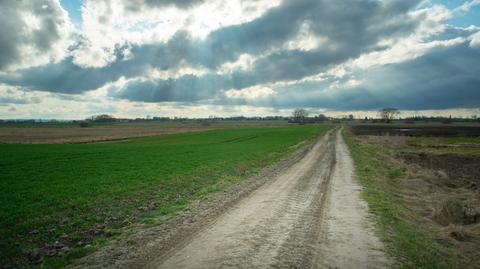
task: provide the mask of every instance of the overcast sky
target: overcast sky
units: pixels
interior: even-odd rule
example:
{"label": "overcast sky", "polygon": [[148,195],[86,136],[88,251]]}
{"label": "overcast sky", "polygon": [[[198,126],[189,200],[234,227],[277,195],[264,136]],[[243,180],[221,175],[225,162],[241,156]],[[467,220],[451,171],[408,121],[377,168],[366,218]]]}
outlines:
{"label": "overcast sky", "polygon": [[418,113],[437,115],[480,115],[480,0],[432,0],[428,1],[408,0],[228,0],[0,0],[0,118],[42,118],[81,119],[94,114],[107,113],[120,117],[171,116],[206,117],[210,115],[222,116],[289,115],[294,108],[303,107],[312,113],[370,115],[382,107],[396,107],[408,115]]}

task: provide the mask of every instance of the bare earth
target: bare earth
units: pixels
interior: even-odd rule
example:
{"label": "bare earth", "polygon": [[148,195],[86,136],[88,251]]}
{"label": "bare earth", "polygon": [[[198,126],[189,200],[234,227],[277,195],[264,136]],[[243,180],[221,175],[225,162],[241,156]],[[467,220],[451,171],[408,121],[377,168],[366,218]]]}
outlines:
{"label": "bare earth", "polygon": [[340,132],[336,130],[323,136],[312,147],[299,151],[291,159],[283,161],[275,167],[268,168],[255,178],[242,183],[202,204],[198,205],[184,215],[180,216],[169,224],[138,233],[125,241],[141,242],[134,246],[119,242],[84,259],[76,267],[81,268],[281,268],[388,268],[392,263],[383,250],[383,245],[374,234],[372,226],[368,218],[368,206],[359,196],[360,188],[353,180],[353,164]]}
{"label": "bare earth", "polygon": [[216,128],[195,124],[175,125],[159,124],[111,124],[113,125],[95,126],[84,128],[76,126],[31,127],[4,127],[0,128],[0,143],[42,144],[43,143],[53,144],[70,143],[82,143],[104,141],[121,140],[131,138],[167,134],[211,130]]}

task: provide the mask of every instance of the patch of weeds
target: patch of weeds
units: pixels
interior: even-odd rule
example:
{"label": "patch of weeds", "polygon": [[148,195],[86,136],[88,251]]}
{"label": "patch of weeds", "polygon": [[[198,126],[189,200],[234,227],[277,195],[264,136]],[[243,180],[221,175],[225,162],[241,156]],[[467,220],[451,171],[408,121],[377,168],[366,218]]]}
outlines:
{"label": "patch of weeds", "polygon": [[355,164],[356,179],[364,188],[362,195],[369,205],[369,209],[376,221],[380,236],[387,245],[389,254],[396,259],[399,268],[455,268],[457,264],[454,251],[445,247],[437,241],[438,237],[426,227],[419,224],[415,218],[415,212],[411,212],[406,206],[402,197],[398,192],[400,188],[399,181],[404,175],[401,168],[391,161],[392,154],[387,148],[373,144],[364,144],[354,140],[353,136],[348,130],[344,130],[343,134]]}

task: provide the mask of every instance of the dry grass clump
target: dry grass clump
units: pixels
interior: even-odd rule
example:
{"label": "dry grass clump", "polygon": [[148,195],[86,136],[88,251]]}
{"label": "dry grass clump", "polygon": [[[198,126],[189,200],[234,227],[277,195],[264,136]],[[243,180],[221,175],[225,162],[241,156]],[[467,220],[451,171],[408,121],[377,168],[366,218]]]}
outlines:
{"label": "dry grass clump", "polygon": [[474,236],[466,227],[462,225],[450,224],[443,229],[443,232],[448,236],[455,239],[456,240],[462,242],[468,241],[474,238]]}
{"label": "dry grass clump", "polygon": [[464,199],[460,197],[450,196],[440,204],[436,211],[434,215],[434,219],[440,224],[446,226],[452,224],[461,224],[466,225],[475,224],[480,222],[480,200],[473,196]]}

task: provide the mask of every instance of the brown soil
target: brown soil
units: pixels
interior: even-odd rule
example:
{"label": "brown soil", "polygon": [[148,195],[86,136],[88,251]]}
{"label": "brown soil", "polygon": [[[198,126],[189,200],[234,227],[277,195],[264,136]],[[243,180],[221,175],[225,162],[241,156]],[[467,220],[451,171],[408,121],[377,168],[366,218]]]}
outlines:
{"label": "brown soil", "polygon": [[439,184],[444,184],[450,187],[462,187],[474,189],[478,189],[480,186],[480,156],[473,155],[453,154],[438,154],[416,153],[402,153],[398,156],[408,164],[419,166],[425,169],[436,171],[440,171],[436,173],[445,173],[446,177],[439,176]]}
{"label": "brown soil", "polygon": [[165,134],[180,133],[198,131],[202,131],[215,129],[218,127],[195,125],[184,125],[146,124],[112,124],[114,125],[96,126],[85,128],[74,126],[42,127],[4,127],[0,128],[0,143],[11,143],[34,144],[49,143],[47,144],[74,143],[80,143],[104,141],[110,141],[121,140],[129,138],[151,136]]}

